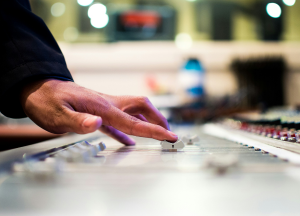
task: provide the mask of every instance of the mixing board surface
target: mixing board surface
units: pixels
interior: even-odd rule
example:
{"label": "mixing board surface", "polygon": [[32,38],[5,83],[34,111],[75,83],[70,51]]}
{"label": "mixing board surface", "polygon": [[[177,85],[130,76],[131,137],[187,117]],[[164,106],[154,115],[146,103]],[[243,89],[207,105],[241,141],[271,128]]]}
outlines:
{"label": "mixing board surface", "polygon": [[[20,164],[14,166],[15,172],[11,175],[2,175],[0,189],[0,215],[99,215],[103,216],[128,215],[248,215],[299,215],[300,209],[299,201],[300,197],[299,189],[300,173],[300,168],[288,162],[232,141],[226,140],[205,134],[200,127],[182,127],[173,128],[179,135],[198,134],[201,140],[191,145],[186,145],[184,149],[177,152],[162,151],[159,141],[155,141],[151,139],[136,138],[137,146],[123,146],[109,138],[105,137],[93,139],[92,143],[103,141],[106,145],[106,150],[99,152],[92,162],[86,163],[63,163],[57,171],[53,172],[45,171],[37,173],[25,171]],[[45,169],[45,164],[53,164],[59,157],[52,156],[36,163],[42,164]]]}

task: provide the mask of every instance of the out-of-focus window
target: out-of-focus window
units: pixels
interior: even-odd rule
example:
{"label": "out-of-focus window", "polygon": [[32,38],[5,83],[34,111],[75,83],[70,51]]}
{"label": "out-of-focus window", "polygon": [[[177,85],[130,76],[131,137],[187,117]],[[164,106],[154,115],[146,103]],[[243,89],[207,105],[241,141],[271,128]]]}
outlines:
{"label": "out-of-focus window", "polygon": [[31,0],[32,10],[46,22],[56,39],[60,41],[73,42],[103,42],[126,41],[157,40],[171,40],[187,38],[187,40],[202,41],[216,40],[217,41],[229,41],[233,40],[242,41],[296,41],[300,40],[300,0],[205,0]]}

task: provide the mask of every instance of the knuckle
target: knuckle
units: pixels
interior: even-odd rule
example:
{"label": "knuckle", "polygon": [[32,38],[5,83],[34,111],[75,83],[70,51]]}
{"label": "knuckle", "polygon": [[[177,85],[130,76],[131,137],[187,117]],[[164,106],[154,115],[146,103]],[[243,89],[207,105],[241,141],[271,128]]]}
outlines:
{"label": "knuckle", "polygon": [[130,123],[130,127],[128,133],[130,135],[134,135],[134,131],[137,126],[141,123],[136,117],[132,116],[130,116],[129,119]]}
{"label": "knuckle", "polygon": [[101,96],[99,96],[98,100],[97,98],[98,104],[100,101],[102,111],[105,112],[109,111],[111,109],[112,105],[105,99]]}
{"label": "knuckle", "polygon": [[138,99],[141,103],[145,104],[150,103],[150,101],[147,97],[143,96],[139,96],[141,97],[138,97]]}
{"label": "knuckle", "polygon": [[147,97],[141,96],[139,98],[138,96],[136,100],[139,107],[144,107],[148,105],[149,103],[150,105],[150,101]]}
{"label": "knuckle", "polygon": [[101,115],[106,114],[111,111],[112,105],[105,99],[102,96],[98,95],[92,95],[87,98],[82,100],[83,101],[78,102],[78,103],[77,107],[80,108],[75,111],[77,111],[89,113],[93,115],[97,115],[99,114]]}

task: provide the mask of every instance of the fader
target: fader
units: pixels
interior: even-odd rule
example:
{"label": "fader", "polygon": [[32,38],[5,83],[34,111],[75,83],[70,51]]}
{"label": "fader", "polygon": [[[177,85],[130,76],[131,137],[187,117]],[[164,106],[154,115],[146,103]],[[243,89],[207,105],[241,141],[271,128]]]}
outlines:
{"label": "fader", "polygon": [[193,136],[184,136],[182,139],[182,141],[188,145],[192,145],[195,144],[195,143],[200,141],[200,140],[199,136],[195,135]]}
{"label": "fader", "polygon": [[173,143],[166,141],[162,141],[161,144],[163,150],[165,150],[173,152],[177,152],[179,150],[183,149],[185,146],[183,142],[184,141],[178,140],[177,142]]}

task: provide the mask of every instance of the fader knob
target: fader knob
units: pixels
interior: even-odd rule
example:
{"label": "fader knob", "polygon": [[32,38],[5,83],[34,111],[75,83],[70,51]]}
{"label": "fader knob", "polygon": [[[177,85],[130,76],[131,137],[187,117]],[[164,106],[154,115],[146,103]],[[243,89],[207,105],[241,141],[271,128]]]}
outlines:
{"label": "fader knob", "polygon": [[182,139],[182,141],[188,145],[191,145],[195,143],[200,141],[200,138],[196,135],[192,136],[184,136]]}
{"label": "fader knob", "polygon": [[67,151],[71,153],[72,162],[90,162],[91,159],[90,154],[88,150],[83,150],[79,149],[74,146],[75,147],[69,147]]}
{"label": "fader knob", "polygon": [[59,151],[55,156],[58,160],[70,162],[72,162],[72,157],[71,153],[65,150],[61,151]]}
{"label": "fader knob", "polygon": [[102,142],[101,142],[97,145],[99,150],[100,151],[104,151],[106,149],[106,145]]}
{"label": "fader knob", "polygon": [[92,157],[96,156],[99,151],[98,147],[94,145],[89,144],[86,140],[85,142],[76,144],[75,147],[77,147],[81,149],[89,152],[91,157]]}
{"label": "fader knob", "polygon": [[177,152],[175,151],[180,150],[184,148],[185,147],[184,143],[180,140],[176,141],[178,142],[173,143],[166,141],[162,141],[161,144],[163,150],[173,151]]}

